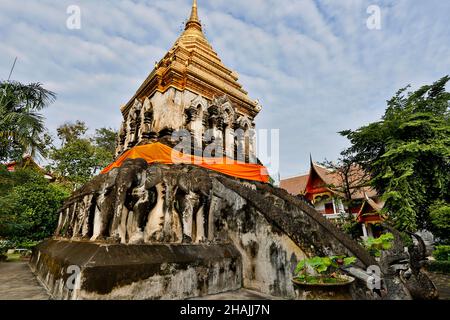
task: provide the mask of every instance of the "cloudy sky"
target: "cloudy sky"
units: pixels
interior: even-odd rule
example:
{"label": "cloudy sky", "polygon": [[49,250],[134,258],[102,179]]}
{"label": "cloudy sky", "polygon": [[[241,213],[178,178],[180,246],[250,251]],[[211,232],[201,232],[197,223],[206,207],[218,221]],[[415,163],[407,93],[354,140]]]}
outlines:
{"label": "cloudy sky", "polygon": [[[450,72],[450,1],[445,0],[244,0],[199,0],[199,12],[207,37],[225,64],[239,73],[241,82],[252,98],[259,99],[264,108],[256,120],[257,128],[280,129],[281,177],[291,176],[307,170],[310,152],[316,160],[335,159],[348,142],[336,133],[344,129],[354,129],[380,118],[384,111],[387,100],[400,88],[410,84],[415,88],[434,81]],[[45,113],[47,126],[54,132],[57,126],[67,121],[84,120],[90,128],[109,127],[118,128],[121,121],[119,106],[126,103],[153,68],[155,62],[162,58],[181,32],[183,23],[189,15],[192,0],[152,0],[142,1],[84,0],[0,0],[0,80],[6,80],[15,56],[19,58],[11,79],[26,82],[40,82],[58,94],[58,99]],[[81,30],[71,30],[66,27],[67,9],[71,5],[78,5],[81,10]],[[377,5],[381,10],[381,30],[367,28],[368,10],[369,5]]]}

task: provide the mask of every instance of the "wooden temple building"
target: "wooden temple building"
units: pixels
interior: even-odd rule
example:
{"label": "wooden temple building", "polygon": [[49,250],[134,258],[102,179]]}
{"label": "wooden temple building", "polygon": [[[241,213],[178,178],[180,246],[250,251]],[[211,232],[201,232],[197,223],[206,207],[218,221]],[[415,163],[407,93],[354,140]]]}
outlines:
{"label": "wooden temple building", "polygon": [[51,182],[55,181],[56,180],[53,174],[49,172],[44,168],[37,164],[32,157],[28,155],[24,155],[22,159],[18,161],[14,161],[8,162],[3,164],[9,172],[13,172],[20,168],[22,169],[23,168],[35,170],[42,173],[47,180]]}
{"label": "wooden temple building", "polygon": [[348,183],[344,182],[345,178],[342,173],[327,168],[311,160],[310,163],[310,168],[308,173],[284,179],[280,181],[280,187],[297,196],[302,196],[312,204],[316,210],[323,214],[327,218],[333,220],[340,218],[343,215],[351,215],[361,224],[364,237],[373,236],[378,233],[378,228],[374,227],[382,221],[381,210],[384,204],[375,190],[364,183],[364,178],[365,174],[363,170],[355,165],[351,167],[347,176]]}

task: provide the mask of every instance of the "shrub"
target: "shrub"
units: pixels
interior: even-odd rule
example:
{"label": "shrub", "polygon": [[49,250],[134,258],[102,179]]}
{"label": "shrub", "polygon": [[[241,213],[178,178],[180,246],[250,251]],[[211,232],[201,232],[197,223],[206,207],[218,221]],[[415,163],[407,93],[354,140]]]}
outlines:
{"label": "shrub", "polygon": [[437,272],[441,273],[450,274],[450,261],[431,261],[427,264],[426,269],[429,271],[433,272]]}
{"label": "shrub", "polygon": [[14,183],[10,184],[6,193],[0,196],[0,237],[21,242],[27,240],[41,240],[52,235],[57,223],[58,216],[57,212],[62,205],[64,200],[69,196],[69,192],[63,187],[57,184],[50,183],[45,179],[43,175],[30,169],[20,169],[15,172],[9,173],[9,177]]}
{"label": "shrub", "polygon": [[25,240],[21,242],[18,242],[17,246],[15,247],[22,249],[33,250],[33,248],[40,242],[36,241]]}
{"label": "shrub", "polygon": [[361,237],[362,235],[362,231],[361,224],[359,223],[355,220],[351,221],[346,221],[346,222],[342,224],[341,229],[346,233],[352,237],[353,239],[357,239]]}
{"label": "shrub", "polygon": [[8,240],[0,240],[0,254],[5,254],[8,250],[9,249],[14,247],[14,243]]}
{"label": "shrub", "polygon": [[441,261],[450,261],[450,246],[446,245],[448,246],[441,245],[443,246],[436,246],[435,250],[433,252],[433,256],[436,260]]}
{"label": "shrub", "polygon": [[13,247],[14,247],[14,245],[11,241],[5,240],[0,240],[0,261],[5,261],[7,260],[7,256],[6,254],[8,250],[9,249]]}
{"label": "shrub", "polygon": [[430,208],[430,214],[432,225],[432,231],[438,238],[441,243],[446,243],[446,244],[450,242],[450,205],[442,202],[438,202]]}
{"label": "shrub", "polygon": [[[334,283],[342,281],[340,276],[339,269],[342,266],[348,266],[352,264],[356,261],[355,257],[338,256],[322,257],[315,256],[311,258],[302,260],[298,263],[294,272],[295,276],[295,279],[305,283]],[[310,268],[314,272],[310,274]]]}

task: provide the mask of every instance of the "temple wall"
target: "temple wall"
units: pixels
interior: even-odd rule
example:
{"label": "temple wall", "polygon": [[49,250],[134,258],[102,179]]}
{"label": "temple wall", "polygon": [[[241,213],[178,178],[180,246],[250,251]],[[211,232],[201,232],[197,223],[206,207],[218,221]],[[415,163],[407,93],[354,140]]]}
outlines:
{"label": "temple wall", "polygon": [[168,128],[174,130],[182,129],[185,123],[184,110],[188,107],[190,102],[196,98],[195,94],[187,90],[183,91],[182,92],[174,88],[169,88],[165,93],[157,92],[149,99],[153,107],[154,115],[154,119],[152,125],[153,131],[158,132]]}

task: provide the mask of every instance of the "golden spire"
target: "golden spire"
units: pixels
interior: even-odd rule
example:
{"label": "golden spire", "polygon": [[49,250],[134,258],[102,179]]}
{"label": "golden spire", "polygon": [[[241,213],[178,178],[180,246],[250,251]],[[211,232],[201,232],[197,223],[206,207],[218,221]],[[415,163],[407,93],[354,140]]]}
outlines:
{"label": "golden spire", "polygon": [[201,31],[202,29],[202,27],[200,21],[198,17],[197,0],[193,0],[191,15],[189,19],[186,24],[185,29],[186,30],[193,28],[197,29]]}
{"label": "golden spire", "polygon": [[156,92],[165,92],[170,88],[175,88],[180,91],[189,90],[194,93],[200,94],[207,99],[211,100],[215,97],[226,95],[237,105],[241,113],[245,114],[253,119],[261,109],[260,105],[249,97],[247,93],[239,83],[237,74],[225,66],[204,35],[198,14],[197,0],[193,0],[191,13],[184,31],[178,38],[172,47],[162,60],[156,64],[154,69],[124,108],[121,109],[124,115],[128,115],[136,99],[143,101]]}

